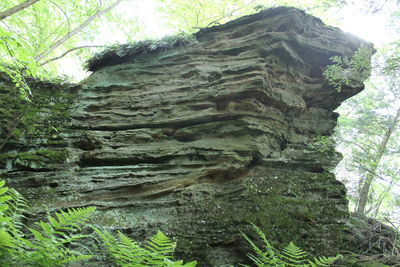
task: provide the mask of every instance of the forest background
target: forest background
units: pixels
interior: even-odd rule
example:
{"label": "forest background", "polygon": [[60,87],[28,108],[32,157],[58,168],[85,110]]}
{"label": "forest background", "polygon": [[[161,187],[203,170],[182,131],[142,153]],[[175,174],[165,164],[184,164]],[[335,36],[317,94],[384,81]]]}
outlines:
{"label": "forest background", "polygon": [[[340,113],[339,123],[333,138],[320,136],[310,144],[315,148],[323,150],[335,145],[343,155],[343,159],[335,171],[338,178],[346,184],[351,210],[362,215],[367,215],[396,226],[400,225],[400,46],[400,0],[306,0],[302,1],[290,0],[275,1],[261,0],[106,0],[1,0],[0,5],[0,71],[11,77],[18,88],[21,96],[29,104],[30,99],[35,97],[35,91],[31,92],[26,77],[32,77],[60,82],[78,81],[90,74],[84,70],[84,62],[97,52],[121,43],[134,42],[146,39],[154,39],[157,43],[162,36],[175,34],[186,35],[195,32],[202,28],[220,24],[238,17],[271,7],[286,5],[298,7],[313,15],[321,18],[327,24],[341,28],[374,43],[377,52],[373,59],[372,74],[363,92],[347,101],[336,111]],[[17,120],[5,121],[1,113],[0,120],[7,130],[6,138],[19,134],[11,129]],[[0,139],[0,153],[4,141]]]}

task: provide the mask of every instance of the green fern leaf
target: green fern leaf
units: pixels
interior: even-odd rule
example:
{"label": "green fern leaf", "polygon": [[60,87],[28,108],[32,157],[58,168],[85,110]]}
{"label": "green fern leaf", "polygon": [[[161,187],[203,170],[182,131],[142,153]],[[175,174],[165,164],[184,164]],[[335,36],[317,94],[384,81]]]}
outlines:
{"label": "green fern leaf", "polygon": [[97,228],[93,228],[102,240],[103,244],[106,248],[115,263],[120,266],[139,266],[147,259],[145,251],[134,241],[122,233],[118,231],[118,238],[114,237],[112,234],[107,231],[101,231]]}
{"label": "green fern leaf", "polygon": [[0,204],[0,213],[2,213],[9,209],[9,206],[6,204]]}
{"label": "green fern leaf", "polygon": [[8,190],[8,187],[0,187],[0,195],[1,195],[5,194]]}
{"label": "green fern leaf", "polygon": [[254,230],[263,243],[263,249],[261,249],[251,240],[246,235],[242,233],[242,235],[247,242],[249,243],[256,255],[248,254],[248,256],[256,265],[260,267],[269,266],[280,266],[278,265],[281,261],[278,256],[280,255],[277,252],[269,242],[266,237],[266,235],[256,226],[257,225],[251,224]]}
{"label": "green fern leaf", "polygon": [[337,256],[333,257],[327,257],[321,256],[323,257],[318,257],[314,258],[314,261],[309,260],[308,263],[309,263],[311,267],[328,266],[332,265],[336,261],[343,256],[339,254]]}
{"label": "green fern leaf", "polygon": [[176,245],[166,236],[160,231],[159,231],[153,236],[152,236],[145,247],[150,251],[158,255],[161,255],[166,257],[167,259],[173,253]]}
{"label": "green fern leaf", "polygon": [[289,266],[300,266],[304,264],[306,262],[308,254],[303,250],[297,246],[292,242],[290,242],[288,246],[284,248],[282,254],[280,255],[283,261]]}
{"label": "green fern leaf", "polygon": [[[335,257],[320,257],[316,258],[312,261],[307,259],[308,254],[303,250],[292,242],[290,242],[288,246],[284,248],[282,252],[277,251],[268,241],[264,233],[256,226],[252,224],[253,228],[263,243],[263,249],[259,248],[248,236],[242,233],[242,235],[247,242],[249,243],[255,254],[248,254],[249,259],[258,267],[320,267],[329,266],[333,264],[337,259],[341,257],[340,254]],[[240,265],[242,266],[249,267],[246,265]]]}
{"label": "green fern leaf", "polygon": [[0,254],[3,250],[7,250],[11,248],[15,248],[15,244],[14,239],[8,232],[3,229],[0,229]]}
{"label": "green fern leaf", "polygon": [[25,226],[22,221],[27,218],[22,213],[26,212],[27,204],[25,198],[15,190],[10,188],[9,192],[9,196],[12,198],[6,203],[9,205],[9,209],[8,209],[6,214],[10,219],[13,228],[15,229],[14,234],[19,235],[23,235],[21,231],[21,229],[25,228]]}

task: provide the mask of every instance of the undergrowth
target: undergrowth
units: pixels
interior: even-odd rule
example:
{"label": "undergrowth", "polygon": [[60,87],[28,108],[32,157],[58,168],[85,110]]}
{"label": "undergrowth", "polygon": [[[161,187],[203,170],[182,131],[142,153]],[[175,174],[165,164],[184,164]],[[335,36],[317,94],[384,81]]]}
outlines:
{"label": "undergrowth", "polygon": [[0,181],[0,261],[3,267],[14,266],[33,266],[38,267],[59,266],[63,266],[68,263],[82,260],[86,260],[92,257],[93,255],[81,253],[78,249],[81,245],[79,241],[87,236],[82,234],[82,226],[87,224],[91,214],[96,208],[79,208],[56,212],[53,216],[47,216],[48,222],[41,221],[34,223],[34,227],[28,227],[23,223],[24,215],[26,211],[26,201],[17,191],[7,188],[4,181]]}
{"label": "undergrowth", "polygon": [[172,267],[192,267],[196,266],[197,262],[193,261],[185,264],[181,261],[174,261],[172,257],[176,244],[161,232],[159,231],[153,236],[142,246],[119,231],[116,237],[107,231],[101,231],[98,229],[94,228],[95,231],[100,237],[104,246],[108,252],[114,263],[118,266],[126,267],[130,266],[134,267],[147,266]]}
{"label": "undergrowth", "polygon": [[[242,233],[243,238],[250,244],[254,253],[248,255],[249,259],[258,267],[309,267],[330,266],[337,260],[342,257],[340,254],[334,257],[314,257],[313,259],[309,259],[307,253],[292,242],[289,243],[281,252],[276,249],[271,245],[267,239],[265,234],[256,226],[252,225],[255,231],[262,242],[263,246],[261,248],[256,245],[248,236]],[[241,265],[246,267],[250,265],[248,265]]]}
{"label": "undergrowth", "polygon": [[97,234],[116,266],[127,267],[155,266],[164,267],[196,267],[196,260],[186,264],[181,261],[174,261],[172,257],[176,244],[161,232],[154,235],[142,246],[119,231],[116,237],[109,232],[92,227],[95,232],[90,235],[82,234],[83,227],[88,226],[91,215],[95,211],[95,207],[81,208],[72,208],[65,211],[59,211],[47,217],[47,222],[43,221],[34,222],[33,227],[28,227],[24,224],[27,202],[18,192],[5,186],[5,182],[0,179],[0,267],[7,267],[15,266],[48,267],[64,266],[69,263],[89,260],[95,256],[83,244],[83,238],[98,238],[93,234]]}
{"label": "undergrowth", "polygon": [[[142,267],[146,266],[169,267],[195,267],[198,263],[194,261],[185,264],[182,260],[174,260],[173,253],[177,244],[160,231],[148,239],[145,243],[141,244],[133,240],[121,232],[113,234],[103,229],[99,229],[92,226],[93,234],[82,234],[83,227],[88,227],[90,218],[95,209],[94,207],[82,208],[72,208],[65,211],[58,211],[51,216],[47,216],[47,221],[37,221],[30,228],[24,223],[27,206],[27,202],[17,191],[5,187],[5,182],[0,179],[0,266],[5,267],[17,266],[46,267],[64,266],[73,262],[86,261],[95,257],[92,251],[83,245],[83,239],[91,237],[98,241],[106,251],[110,260],[115,266],[128,267]],[[254,230],[263,243],[263,247],[259,247],[246,235],[242,233],[243,237],[251,246],[255,253],[249,255],[249,259],[258,267],[308,267],[329,266],[342,256],[330,257],[317,257],[309,259],[308,254],[292,242],[280,252],[269,243],[264,233],[257,227],[253,225]]]}

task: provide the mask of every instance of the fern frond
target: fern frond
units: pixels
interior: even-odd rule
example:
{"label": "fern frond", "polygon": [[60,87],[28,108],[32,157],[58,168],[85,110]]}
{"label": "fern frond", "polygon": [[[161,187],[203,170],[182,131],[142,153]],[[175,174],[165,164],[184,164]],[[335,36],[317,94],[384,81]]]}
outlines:
{"label": "fern frond", "polygon": [[[319,257],[312,260],[307,259],[308,254],[303,250],[292,242],[290,242],[288,246],[284,248],[282,252],[277,251],[268,241],[264,233],[256,226],[252,224],[253,228],[263,243],[263,249],[259,248],[249,237],[242,233],[243,238],[250,244],[255,254],[248,254],[249,259],[258,267],[323,267],[332,265],[336,260],[342,257],[340,254],[335,257]],[[241,265],[247,267],[247,265]]]}
{"label": "fern frond", "polygon": [[7,251],[13,248],[15,248],[15,244],[13,236],[9,233],[3,229],[0,229],[0,256],[2,252],[3,251]]}
{"label": "fern frond", "polygon": [[3,212],[8,209],[8,207],[7,203],[12,197],[6,192],[10,189],[9,188],[4,186],[5,185],[5,181],[4,180],[0,180],[0,213]]}
{"label": "fern frond", "polygon": [[48,217],[50,223],[53,228],[59,230],[81,230],[80,225],[86,224],[90,218],[91,214],[95,211],[95,207],[89,207],[85,208],[73,208],[69,209],[65,212],[66,211],[60,211],[55,213],[56,218],[52,218]]}
{"label": "fern frond", "polygon": [[49,222],[40,221],[35,223],[36,229],[28,228],[33,236],[33,240],[25,242],[25,246],[31,250],[32,257],[36,257],[35,261],[44,265],[37,265],[40,266],[60,266],[70,262],[89,259],[93,255],[85,255],[75,249],[68,248],[64,245],[79,245],[76,241],[88,236],[74,233],[82,230],[80,225],[87,222],[91,214],[96,209],[92,207],[90,208],[84,208],[70,209],[65,212],[64,211],[56,212],[54,217],[49,216],[48,218]]}
{"label": "fern frond", "polygon": [[117,237],[106,231],[101,231],[93,226],[94,231],[97,233],[106,249],[116,265],[124,267],[142,267],[146,266],[163,267],[193,267],[197,265],[197,261],[194,261],[184,264],[183,261],[173,261],[172,257],[175,247],[175,243],[173,242],[161,232],[158,232],[148,240],[143,248],[136,242],[120,232],[117,233]]}
{"label": "fern frond", "polygon": [[5,182],[4,180],[0,180],[0,196],[4,194],[8,191],[8,187],[5,187]]}
{"label": "fern frond", "polygon": [[195,267],[197,265],[197,261],[194,261],[184,264],[182,260],[178,261],[173,261],[166,259],[165,260],[165,264],[162,266],[169,267]]}
{"label": "fern frond", "polygon": [[[118,252],[120,256],[120,258],[128,263],[141,263],[145,261],[147,257],[146,256],[146,252],[141,248],[137,242],[131,239],[127,236],[120,232],[118,232],[118,235],[119,241],[117,242],[119,251]],[[117,251],[114,251],[114,255],[115,253]]]}
{"label": "fern frond", "polygon": [[22,221],[27,218],[23,215],[26,211],[27,207],[27,202],[25,198],[17,191],[13,189],[11,189],[7,192],[9,192],[10,199],[7,203],[9,206],[9,210],[8,208],[6,215],[10,218],[12,225],[16,232],[16,234],[22,235],[21,228],[22,230],[25,226]]}
{"label": "fern frond", "polygon": [[172,253],[174,252],[176,246],[177,245],[173,242],[165,235],[160,231],[157,232],[157,233],[150,238],[145,247],[151,252],[164,257],[169,258],[170,258]]}
{"label": "fern frond", "polygon": [[147,258],[146,253],[139,245],[139,244],[120,232],[118,232],[118,238],[114,236],[108,231],[101,231],[93,226],[93,228],[101,239],[105,247],[115,263],[120,266],[134,266],[131,264],[140,264],[144,262]]}
{"label": "fern frond", "polygon": [[257,267],[272,266],[279,266],[278,264],[281,262],[278,256],[280,256],[279,255],[272,246],[267,239],[265,234],[255,225],[251,224],[254,230],[263,243],[263,250],[258,247],[248,236],[243,233],[241,233],[244,238],[250,245],[255,253],[255,255],[251,254],[248,254],[248,256],[253,263],[255,263]]}
{"label": "fern frond", "polygon": [[322,256],[320,257],[316,257],[315,256],[314,261],[308,260],[310,267],[330,266],[331,265],[336,261],[342,257],[343,256],[339,254],[334,257],[326,257]]}
{"label": "fern frond", "polygon": [[289,245],[284,248],[281,255],[280,256],[285,263],[289,266],[300,266],[306,263],[308,254],[303,250],[292,242],[290,242]]}

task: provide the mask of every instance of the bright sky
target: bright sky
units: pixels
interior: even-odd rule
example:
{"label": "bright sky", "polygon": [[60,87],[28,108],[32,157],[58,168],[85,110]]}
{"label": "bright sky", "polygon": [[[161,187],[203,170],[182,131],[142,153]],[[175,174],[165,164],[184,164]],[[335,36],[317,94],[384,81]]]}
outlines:
{"label": "bright sky", "polygon": [[[389,15],[387,12],[379,12],[375,14],[372,13],[366,14],[362,12],[362,2],[365,2],[361,0],[352,2],[355,4],[346,6],[342,12],[340,13],[341,19],[339,23],[339,27],[344,31],[351,33],[373,43],[377,46],[381,45],[381,44],[395,41],[399,37],[395,35],[397,34],[390,33],[387,26]],[[390,6],[387,10],[392,11]],[[390,5],[389,3],[386,5]]]}
{"label": "bright sky", "polygon": [[[384,43],[394,41],[399,38],[397,34],[389,33],[386,26],[388,22],[388,16],[379,12],[375,14],[368,14],[362,13],[362,7],[366,0],[351,0],[352,4],[347,6],[340,12],[332,12],[332,17],[336,16],[339,20],[338,27],[345,31],[355,35],[373,43],[377,47]],[[127,1],[120,4],[114,12],[119,16],[135,17],[135,15],[140,14],[136,22],[142,30],[144,28],[143,34],[132,38],[134,40],[153,38],[160,38],[166,35],[173,33],[173,30],[169,29],[165,26],[156,9],[156,5],[154,0],[139,0],[135,1]],[[100,43],[125,43],[129,41],[122,32],[115,31],[116,27],[103,25],[100,37],[92,43],[96,45]],[[73,76],[75,80],[81,80],[89,74],[82,71],[77,72],[76,66],[80,64],[72,59],[65,59],[59,63],[62,64],[64,72],[67,76]]]}

